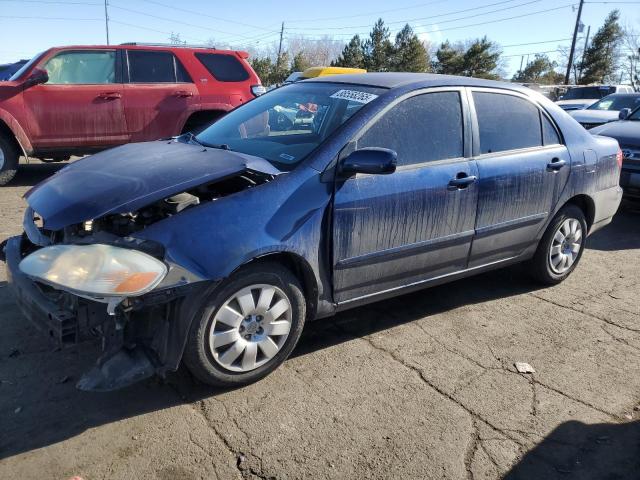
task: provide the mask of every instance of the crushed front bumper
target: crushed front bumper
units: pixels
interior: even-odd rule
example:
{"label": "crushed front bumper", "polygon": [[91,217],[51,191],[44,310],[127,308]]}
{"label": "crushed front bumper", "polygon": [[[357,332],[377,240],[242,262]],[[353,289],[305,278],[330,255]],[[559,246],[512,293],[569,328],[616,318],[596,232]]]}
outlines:
{"label": "crushed front bumper", "polygon": [[124,310],[117,309],[115,315],[108,315],[105,304],[84,299],[68,293],[51,289],[34,281],[20,271],[19,264],[24,255],[24,246],[30,244],[26,238],[18,236],[9,239],[0,246],[1,253],[0,258],[6,262],[7,279],[19,307],[27,319],[53,339],[61,346],[72,345],[91,339],[100,339],[103,352],[94,367],[81,378],[77,385],[81,390],[104,391],[119,389],[155,374],[163,375],[178,368],[193,318],[199,313],[202,301],[215,286],[212,282],[199,282],[138,297]]}

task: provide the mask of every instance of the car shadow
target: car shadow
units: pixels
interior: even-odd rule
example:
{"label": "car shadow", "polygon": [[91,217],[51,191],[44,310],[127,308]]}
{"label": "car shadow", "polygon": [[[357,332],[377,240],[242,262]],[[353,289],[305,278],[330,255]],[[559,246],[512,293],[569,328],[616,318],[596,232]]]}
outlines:
{"label": "car shadow", "polygon": [[612,223],[589,237],[586,248],[594,250],[609,251],[616,251],[640,248],[640,202],[633,202],[624,200],[619,210],[614,217]]}
{"label": "car shadow", "polygon": [[[97,346],[85,345],[54,352],[33,328],[26,326],[16,327],[16,319],[21,318],[4,282],[0,282],[0,305],[4,311],[0,325],[4,330],[4,338],[0,338],[0,415],[3,425],[0,441],[0,459],[54,444],[77,435],[91,428],[182,404],[191,403],[220,394],[225,391],[201,384],[183,367],[165,379],[153,378],[115,392],[97,393],[77,391],[74,385],[83,373],[90,368],[98,354]],[[293,356],[301,357],[341,343],[463,306],[482,303],[534,291],[540,287],[530,280],[522,266],[513,266],[351,310],[308,324]],[[624,214],[615,218],[613,224],[600,232],[602,245],[616,240],[622,232],[635,228],[636,217]],[[619,248],[633,248],[622,241]]]}
{"label": "car shadow", "polygon": [[502,480],[528,480],[533,479],[594,480],[609,479],[614,480],[638,479],[640,475],[640,421],[588,425],[577,421],[569,421],[560,425],[531,450],[504,476]]}
{"label": "car shadow", "polygon": [[21,163],[13,180],[7,184],[7,187],[30,187],[36,185],[51,176],[65,166],[69,164],[69,162],[48,162],[33,161],[29,163]]}

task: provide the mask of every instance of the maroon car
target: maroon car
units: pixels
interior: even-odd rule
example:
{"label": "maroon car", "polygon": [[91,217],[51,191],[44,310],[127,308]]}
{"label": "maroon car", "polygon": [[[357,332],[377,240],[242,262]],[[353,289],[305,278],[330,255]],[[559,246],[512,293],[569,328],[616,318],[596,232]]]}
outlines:
{"label": "maroon car", "polygon": [[260,80],[247,61],[248,53],[240,51],[220,50],[209,48],[128,44],[114,46],[73,46],[52,48],[36,56],[5,82],[0,82],[0,185],[4,185],[15,176],[20,155],[51,161],[66,160],[72,155],[83,155],[125,143],[152,140],[202,128],[230,110],[264,92]]}

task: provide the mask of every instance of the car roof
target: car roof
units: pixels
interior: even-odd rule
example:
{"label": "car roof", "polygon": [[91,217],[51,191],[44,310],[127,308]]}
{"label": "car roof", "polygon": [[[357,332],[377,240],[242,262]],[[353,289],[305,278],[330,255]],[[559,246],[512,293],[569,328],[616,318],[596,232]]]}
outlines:
{"label": "car roof", "polygon": [[68,45],[51,47],[48,51],[53,50],[57,51],[66,50],[84,50],[99,49],[120,50],[124,49],[129,50],[177,51],[191,51],[208,53],[236,54],[246,59],[249,55],[246,51],[236,50],[218,49],[213,47],[201,46],[162,44],[123,43],[116,45]]}
{"label": "car roof", "polygon": [[520,91],[524,91],[526,88],[518,84],[467,77],[436,74],[420,73],[396,72],[370,72],[372,73],[352,74],[346,74],[327,76],[304,80],[303,82],[313,82],[355,84],[364,86],[379,87],[390,89],[407,86],[414,85],[418,88],[422,88],[442,86],[468,86],[500,88]]}

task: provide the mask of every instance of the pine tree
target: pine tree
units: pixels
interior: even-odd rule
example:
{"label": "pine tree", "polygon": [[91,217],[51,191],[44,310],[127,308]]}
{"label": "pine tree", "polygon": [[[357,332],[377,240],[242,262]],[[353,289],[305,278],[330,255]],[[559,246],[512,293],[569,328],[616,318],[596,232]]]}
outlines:
{"label": "pine tree", "polygon": [[382,72],[391,70],[392,64],[393,46],[389,38],[390,36],[389,29],[385,27],[382,19],[378,19],[371,32],[370,37],[364,44],[364,60],[365,68],[369,71],[378,72]]}
{"label": "pine tree", "polygon": [[496,79],[499,77],[494,72],[498,65],[498,61],[501,53],[497,48],[496,44],[488,40],[486,36],[477,40],[472,43],[464,54],[463,59],[464,71],[463,75],[472,77],[492,79]]}
{"label": "pine tree", "polygon": [[430,64],[428,60],[428,53],[424,46],[410,26],[406,24],[401,31],[397,33],[395,40],[392,67],[394,71],[417,72],[425,72],[430,70]]}
{"label": "pine tree", "polygon": [[304,53],[301,51],[296,54],[293,59],[291,69],[292,72],[302,72],[311,66]]}
{"label": "pine tree", "polygon": [[546,54],[537,54],[533,61],[529,62],[523,70],[520,70],[513,76],[512,81],[526,83],[534,83],[552,85],[563,82],[563,78],[562,74],[555,71],[557,64],[556,62],[552,62]]}
{"label": "pine tree", "polygon": [[260,79],[262,84],[268,86],[273,83],[271,78],[272,74],[273,66],[271,59],[268,57],[255,57],[251,59],[251,65],[253,69],[256,73]]}
{"label": "pine tree", "polygon": [[463,59],[464,52],[461,46],[453,46],[446,40],[438,49],[436,53],[436,61],[434,65],[434,69],[438,74],[457,75],[462,75],[464,70],[464,57]]}
{"label": "pine tree", "polygon": [[356,68],[365,68],[363,49],[363,45],[359,35],[355,35],[344,48],[340,56],[330,64],[333,66]]}
{"label": "pine tree", "polygon": [[611,79],[617,68],[619,53],[619,49],[623,36],[623,32],[619,22],[620,14],[618,10],[613,10],[606,19],[603,25],[594,36],[592,42],[585,52],[584,56],[579,68],[584,72],[579,82],[581,84],[602,83]]}

